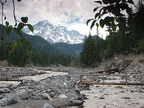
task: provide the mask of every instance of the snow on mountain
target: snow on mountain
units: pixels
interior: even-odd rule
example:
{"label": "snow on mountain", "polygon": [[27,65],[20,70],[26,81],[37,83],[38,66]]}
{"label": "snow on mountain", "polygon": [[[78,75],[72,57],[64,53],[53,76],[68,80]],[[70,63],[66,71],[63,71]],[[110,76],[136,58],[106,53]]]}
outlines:
{"label": "snow on mountain", "polygon": [[56,43],[61,42],[71,44],[75,44],[82,43],[84,40],[85,36],[81,34],[77,31],[73,30],[71,31],[70,32],[67,28],[60,25],[55,26],[50,23],[49,21],[45,20],[41,21],[40,20],[37,24],[33,25],[34,29],[34,32],[32,33],[26,28],[23,29],[24,32],[31,35],[36,35],[40,36],[46,40],[51,43]]}

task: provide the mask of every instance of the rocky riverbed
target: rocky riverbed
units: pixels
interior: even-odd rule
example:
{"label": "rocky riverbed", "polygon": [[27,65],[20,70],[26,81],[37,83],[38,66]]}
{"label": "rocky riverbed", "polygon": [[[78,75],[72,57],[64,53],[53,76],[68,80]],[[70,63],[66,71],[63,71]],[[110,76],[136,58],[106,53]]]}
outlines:
{"label": "rocky riverbed", "polygon": [[140,85],[94,85],[82,84],[78,83],[80,79],[80,74],[97,74],[97,71],[106,68],[113,68],[114,66],[120,70],[119,72],[114,72],[109,75],[99,76],[84,76],[82,81],[90,81],[103,82],[103,78],[105,82],[125,82],[125,78],[118,75],[130,75],[126,81],[136,83],[144,83],[144,64],[142,60],[135,61],[125,60],[119,62],[113,62],[108,65],[97,68],[90,69],[92,68],[84,69],[80,68],[64,67],[11,67],[0,67],[0,78],[1,80],[5,79],[9,80],[18,79],[23,81],[22,83],[15,81],[16,82],[8,81],[0,81],[0,108],[144,108],[144,85],[138,86]]}

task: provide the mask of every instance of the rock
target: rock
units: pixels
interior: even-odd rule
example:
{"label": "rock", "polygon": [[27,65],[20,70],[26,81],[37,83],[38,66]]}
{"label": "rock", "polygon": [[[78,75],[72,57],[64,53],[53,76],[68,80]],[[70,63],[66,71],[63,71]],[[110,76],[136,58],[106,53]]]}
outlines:
{"label": "rock", "polygon": [[18,94],[21,99],[24,100],[25,100],[29,98],[28,94],[25,89],[23,89],[19,91],[15,94]]}
{"label": "rock", "polygon": [[51,104],[46,103],[43,105],[43,108],[55,108],[50,105]]}
{"label": "rock", "polygon": [[106,99],[102,96],[100,97],[98,98],[100,99]]}
{"label": "rock", "polygon": [[123,89],[123,86],[116,86],[115,88]]}
{"label": "rock", "polygon": [[123,99],[130,99],[130,97],[120,97]]}
{"label": "rock", "polygon": [[53,101],[53,100],[49,95],[48,93],[42,93],[42,95],[41,95],[43,99],[50,100],[52,103]]}
{"label": "rock", "polygon": [[59,98],[63,99],[67,99],[68,98],[65,94],[61,94],[60,96],[59,94]]}
{"label": "rock", "polygon": [[126,92],[122,90],[121,92],[120,90],[120,93],[124,93]]}
{"label": "rock", "polygon": [[70,100],[69,102],[71,106],[76,106],[83,105],[83,102],[85,101],[74,99]]}
{"label": "rock", "polygon": [[5,97],[1,99],[0,102],[0,106],[5,106],[8,102],[7,101],[7,97],[6,99]]}
{"label": "rock", "polygon": [[7,88],[11,88],[13,85],[14,84],[11,84],[7,85]]}
{"label": "rock", "polygon": [[7,100],[9,105],[17,103],[21,101],[21,99],[18,95],[14,93],[10,93],[9,95],[8,93]]}
{"label": "rock", "polygon": [[80,100],[87,100],[88,99],[85,94],[81,94],[80,97],[79,95],[77,99]]}
{"label": "rock", "polygon": [[42,98],[42,99],[47,100],[48,100],[47,93],[43,93],[41,94]]}
{"label": "rock", "polygon": [[9,93],[11,91],[7,88],[2,88],[1,90],[0,88],[0,93]]}
{"label": "rock", "polygon": [[0,99],[1,99],[5,96],[2,95],[0,95]]}
{"label": "rock", "polygon": [[79,97],[80,93],[80,88],[79,90],[78,85],[75,85],[75,91],[76,95],[78,95]]}

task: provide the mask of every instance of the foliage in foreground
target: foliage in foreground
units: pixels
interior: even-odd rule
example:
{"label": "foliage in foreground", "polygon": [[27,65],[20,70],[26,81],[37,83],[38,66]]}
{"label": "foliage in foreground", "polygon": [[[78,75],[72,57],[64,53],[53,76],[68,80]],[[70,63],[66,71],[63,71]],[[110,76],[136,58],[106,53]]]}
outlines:
{"label": "foliage in foreground", "polygon": [[67,66],[71,66],[69,65],[73,66],[77,65],[78,62],[77,59],[68,55],[60,54],[53,54],[46,52],[42,52],[34,50],[31,45],[26,39],[25,42],[23,42],[19,44],[14,48],[12,52],[8,52],[10,51],[9,49],[13,43],[7,42],[5,42],[5,44],[0,43],[0,60],[7,60],[9,65],[22,66],[30,65],[31,67],[31,65],[38,66],[56,66],[60,65]]}
{"label": "foliage in foreground", "polygon": [[83,51],[81,52],[80,59],[81,64],[85,66],[96,66],[97,63],[101,62],[102,59],[105,59],[111,57],[115,54],[126,54],[133,53],[138,54],[142,52],[144,52],[144,14],[143,16],[144,10],[144,4],[141,2],[139,2],[136,12],[131,12],[128,17],[129,18],[121,17],[118,18],[119,22],[119,30],[115,31],[117,32],[112,32],[111,30],[110,34],[105,38],[107,39],[103,40],[100,38],[92,38],[92,36],[90,36],[85,40],[83,48]]}

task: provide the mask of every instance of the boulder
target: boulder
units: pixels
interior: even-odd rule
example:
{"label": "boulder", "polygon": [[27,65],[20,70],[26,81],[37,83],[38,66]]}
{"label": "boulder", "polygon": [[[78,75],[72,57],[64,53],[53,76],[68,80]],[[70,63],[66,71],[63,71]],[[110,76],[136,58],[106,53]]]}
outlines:
{"label": "boulder", "polygon": [[5,97],[1,99],[0,102],[0,106],[4,106],[7,105],[8,101],[7,103],[7,97],[6,99]]}
{"label": "boulder", "polygon": [[50,100],[52,103],[53,101],[53,100],[49,95],[48,93],[42,93],[42,95],[41,95],[43,99]]}
{"label": "boulder", "polygon": [[76,106],[83,105],[83,103],[84,101],[76,99],[73,99],[69,101],[70,105],[72,106]]}
{"label": "boulder", "polygon": [[61,94],[60,96],[59,94],[59,98],[63,99],[67,99],[68,98],[65,94]]}
{"label": "boulder", "polygon": [[21,99],[18,94],[13,93],[9,93],[11,94],[8,94],[7,99],[9,105],[17,103],[21,101]]}
{"label": "boulder", "polygon": [[2,88],[1,90],[0,88],[0,93],[9,93],[11,91],[7,88]]}
{"label": "boulder", "polygon": [[46,103],[43,105],[43,108],[55,108],[50,105],[51,104]]}
{"label": "boulder", "polygon": [[130,97],[125,97],[127,96],[123,97],[120,98],[124,99],[130,99]]}
{"label": "boulder", "polygon": [[5,96],[2,95],[0,95],[0,99],[1,99]]}
{"label": "boulder", "polygon": [[29,97],[29,96],[25,89],[23,89],[19,91],[15,94],[18,94],[21,99],[24,100],[28,99]]}

